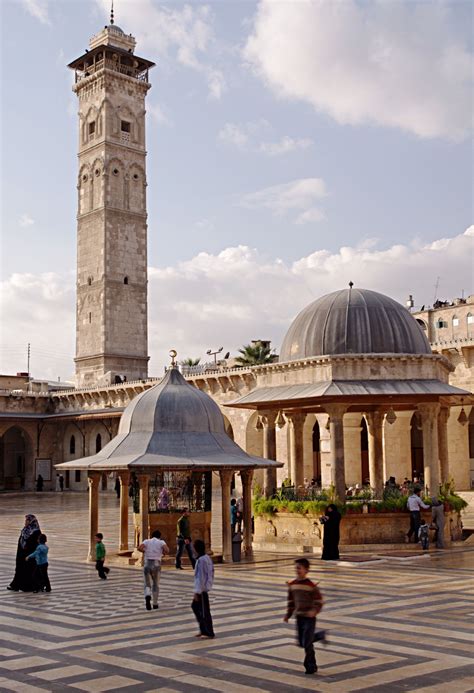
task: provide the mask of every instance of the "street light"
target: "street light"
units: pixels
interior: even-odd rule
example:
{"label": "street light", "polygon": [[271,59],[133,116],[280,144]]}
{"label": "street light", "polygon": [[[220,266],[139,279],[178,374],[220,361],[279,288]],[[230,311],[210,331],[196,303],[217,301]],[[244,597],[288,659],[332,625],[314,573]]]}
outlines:
{"label": "street light", "polygon": [[223,351],[223,347],[221,346],[218,350],[214,351],[212,351],[212,349],[207,350],[206,354],[214,357],[214,364],[217,365],[217,354],[219,354]]}

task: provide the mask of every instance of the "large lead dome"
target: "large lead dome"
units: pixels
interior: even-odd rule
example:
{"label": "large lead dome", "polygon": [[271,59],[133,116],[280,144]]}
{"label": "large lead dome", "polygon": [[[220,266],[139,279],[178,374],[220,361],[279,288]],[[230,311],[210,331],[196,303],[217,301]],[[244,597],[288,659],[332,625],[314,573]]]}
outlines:
{"label": "large lead dome", "polygon": [[330,293],[316,300],[299,313],[291,325],[284,339],[280,353],[280,362],[325,355],[348,354],[374,354],[385,353],[408,354],[432,354],[430,345],[421,327],[404,307],[388,296],[369,290],[351,288]]}

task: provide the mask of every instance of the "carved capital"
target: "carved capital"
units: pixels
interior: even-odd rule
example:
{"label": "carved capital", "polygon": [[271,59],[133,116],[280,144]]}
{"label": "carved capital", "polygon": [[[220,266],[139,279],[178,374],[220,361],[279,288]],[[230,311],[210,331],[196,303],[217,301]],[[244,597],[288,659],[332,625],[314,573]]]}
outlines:
{"label": "carved capital", "polygon": [[344,414],[347,412],[348,406],[344,404],[329,404],[324,406],[324,408],[329,417],[330,421],[334,421],[338,420],[342,421]]}
{"label": "carved capital", "polygon": [[429,402],[427,403],[422,403],[417,405],[417,409],[419,412],[423,423],[431,422],[438,416],[440,409],[439,403],[435,402]]}

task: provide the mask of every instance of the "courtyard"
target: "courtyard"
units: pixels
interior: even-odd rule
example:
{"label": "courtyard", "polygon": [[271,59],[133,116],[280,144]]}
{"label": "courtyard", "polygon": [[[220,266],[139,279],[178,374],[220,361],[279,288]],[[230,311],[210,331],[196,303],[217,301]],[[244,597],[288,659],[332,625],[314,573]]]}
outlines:
{"label": "courtyard", "polygon": [[[293,574],[292,557],[258,554],[255,563],[217,565],[212,605],[217,638],[213,641],[195,640],[196,625],[190,607],[194,579],[190,567],[179,573],[168,558],[162,573],[159,611],[145,612],[140,569],[112,565],[109,581],[100,583],[93,565],[83,562],[87,551],[87,495],[78,493],[48,494],[4,494],[0,498],[2,601],[0,639],[0,691],[161,691],[165,693],[217,691],[235,692],[344,691],[445,691],[447,686],[459,693],[473,691],[474,543],[468,542],[444,552],[432,552],[429,557],[414,553],[412,558],[388,553],[384,560],[349,560],[327,565],[314,557],[312,575],[320,584],[326,603],[318,625],[329,629],[329,645],[317,649],[319,672],[314,678],[303,675],[302,651],[295,646],[294,627],[283,624],[287,581]],[[13,574],[17,539],[25,512],[35,512],[49,540],[52,593],[39,595],[8,592],[5,588]],[[117,546],[116,499],[112,493],[102,494],[100,525],[110,552]]]}

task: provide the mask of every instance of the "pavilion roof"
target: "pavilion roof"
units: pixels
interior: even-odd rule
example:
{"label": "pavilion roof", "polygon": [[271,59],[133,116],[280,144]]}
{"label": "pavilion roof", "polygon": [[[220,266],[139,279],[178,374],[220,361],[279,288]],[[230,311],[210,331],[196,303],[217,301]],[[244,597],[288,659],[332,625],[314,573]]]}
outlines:
{"label": "pavilion roof", "polygon": [[382,400],[386,400],[392,404],[398,403],[407,404],[447,397],[453,399],[452,404],[459,403],[458,399],[473,396],[469,392],[435,379],[417,380],[333,380],[289,385],[271,386],[257,388],[235,401],[226,404],[226,406],[241,408],[262,408],[266,406],[271,408],[300,405],[321,404],[339,401],[349,402],[353,400],[378,403]]}

